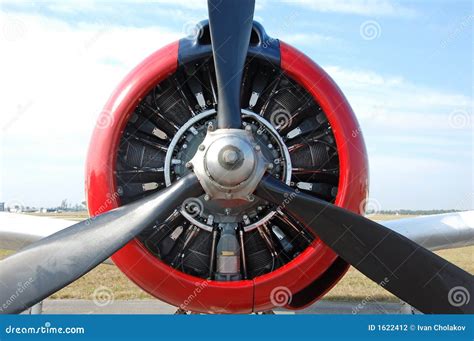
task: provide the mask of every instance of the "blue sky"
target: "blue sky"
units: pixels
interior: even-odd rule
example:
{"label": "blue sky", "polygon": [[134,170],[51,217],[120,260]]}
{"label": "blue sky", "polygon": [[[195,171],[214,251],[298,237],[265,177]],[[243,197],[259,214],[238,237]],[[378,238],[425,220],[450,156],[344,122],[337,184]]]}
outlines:
{"label": "blue sky", "polygon": [[[344,91],[360,122],[368,148],[371,171],[371,199],[374,206],[381,209],[409,208],[414,209],[448,208],[467,209],[473,207],[473,120],[472,115],[473,93],[473,11],[471,1],[393,1],[389,0],[355,1],[261,1],[257,0],[256,19],[262,23],[270,35],[293,44],[326,69]],[[84,163],[89,139],[96,118],[111,91],[123,76],[146,56],[162,46],[185,35],[193,24],[207,17],[206,3],[202,1],[167,0],[148,2],[0,2],[0,74],[2,142],[1,186],[0,201],[26,203],[40,206],[58,204],[64,197],[73,202],[83,201]]]}

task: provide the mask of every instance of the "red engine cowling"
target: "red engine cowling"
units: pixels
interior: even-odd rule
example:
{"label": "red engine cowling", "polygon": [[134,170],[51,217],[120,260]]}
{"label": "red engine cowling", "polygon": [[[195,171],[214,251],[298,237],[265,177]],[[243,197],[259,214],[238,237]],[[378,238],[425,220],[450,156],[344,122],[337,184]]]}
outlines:
{"label": "red engine cowling", "polygon": [[[173,43],[155,52],[134,69],[119,85],[108,101],[99,117],[91,142],[86,167],[86,185],[88,209],[93,217],[167,185],[160,171],[160,162],[166,162],[167,145],[156,143],[157,139],[143,128],[139,136],[131,136],[129,127],[140,121],[141,126],[148,126],[156,114],[154,122],[163,141],[170,141],[185,122],[216,107],[212,95],[213,70],[207,25],[203,24],[197,37]],[[305,139],[303,134],[290,150],[301,147],[298,158],[292,158],[294,167],[289,183],[307,191],[306,183],[319,176],[338,191],[330,191],[334,196],[318,192],[337,205],[361,214],[368,189],[368,167],[365,145],[354,113],[341,91],[325,71],[298,50],[278,40],[269,38],[259,24],[255,23],[250,44],[248,62],[243,81],[243,103],[250,103],[246,110],[255,111],[267,121],[274,120],[264,111],[273,106],[272,113],[283,111],[290,114],[297,127],[303,127],[298,115],[304,119],[322,112],[327,120],[326,149],[335,146],[334,156],[337,160],[337,173],[323,174],[326,169],[318,165],[319,169],[303,170],[301,160],[311,164],[315,150],[310,145],[313,137]],[[163,301],[195,312],[212,313],[246,313],[268,310],[276,306],[284,306],[289,309],[300,309],[317,300],[333,287],[348,269],[348,265],[327,246],[316,238],[310,239],[305,247],[266,271],[249,273],[246,279],[226,281],[203,275],[198,270],[212,269],[212,263],[202,269],[176,265],[143,239],[137,237],[111,257],[114,262],[130,279],[147,292]],[[280,122],[270,122],[288,143],[298,131],[282,129]],[[293,104],[303,97],[310,109],[296,108],[297,115],[291,109]],[[123,169],[123,158],[136,163],[129,169]],[[144,158],[152,163],[154,167],[142,167]],[[252,263],[257,265],[260,260],[256,255]],[[207,83],[201,75],[209,75]],[[189,117],[180,114],[189,111]],[[188,227],[195,226],[184,220]],[[176,171],[167,177],[177,176]],[[280,78],[278,86],[272,85]]]}

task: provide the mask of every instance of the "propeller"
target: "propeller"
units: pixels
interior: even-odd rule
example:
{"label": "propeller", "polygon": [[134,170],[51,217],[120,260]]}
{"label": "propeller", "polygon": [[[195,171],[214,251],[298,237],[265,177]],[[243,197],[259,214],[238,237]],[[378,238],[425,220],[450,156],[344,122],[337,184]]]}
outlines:
{"label": "propeller", "polygon": [[390,292],[422,312],[427,313],[457,314],[462,313],[474,313],[474,307],[472,300],[467,305],[459,306],[453,302],[454,289],[461,287],[471,292],[474,285],[473,276],[444,259],[403,236],[385,227],[362,216],[336,206],[296,190],[270,176],[265,176],[258,186],[255,195],[278,205],[308,227],[324,242],[346,261],[356,268],[366,276]]}
{"label": "propeller", "polygon": [[[474,313],[473,300],[462,306],[453,303],[452,290],[461,287],[472,293],[473,276],[401,235],[373,221],[294,189],[270,176],[265,176],[256,188],[255,195],[277,205],[303,223],[339,255],[369,278],[424,313]],[[42,300],[85,274],[109,257],[152,223],[164,221],[185,199],[201,195],[203,191],[195,174],[189,174],[166,189],[131,203],[69,227],[35,243],[0,262],[0,313],[18,313]],[[218,127],[222,129],[241,128],[240,90],[244,65],[247,54],[253,22],[255,0],[208,0],[210,31],[218,91]]]}
{"label": "propeller", "polygon": [[[425,313],[473,313],[473,303],[463,306],[449,303],[453,288],[462,287],[472,291],[473,283],[473,276],[449,262],[403,236],[383,226],[356,214],[306,194],[298,192],[272,177],[264,177],[258,186],[255,195],[278,205],[285,203],[285,209],[296,218],[307,225],[320,238],[345,260],[371,279],[398,297]],[[219,128],[241,128],[240,107],[240,91],[242,72],[248,48],[253,21],[254,0],[237,1],[208,0],[209,19],[210,31],[218,91],[218,112],[217,116]]]}
{"label": "propeller", "polygon": [[19,313],[44,299],[85,274],[101,263],[122,247],[153,222],[165,220],[172,212],[178,206],[187,198],[200,195],[203,190],[194,174],[189,174],[168,188],[127,205],[115,209],[96,217],[80,222],[39,241],[5,259],[0,262],[0,293],[1,313]]}
{"label": "propeller", "polygon": [[218,128],[241,128],[241,116],[240,91],[244,64],[247,54],[253,23],[253,16],[255,4],[255,0],[232,0],[228,1],[218,0],[208,0],[209,22],[213,56],[216,75],[218,94],[218,103],[217,114]]}

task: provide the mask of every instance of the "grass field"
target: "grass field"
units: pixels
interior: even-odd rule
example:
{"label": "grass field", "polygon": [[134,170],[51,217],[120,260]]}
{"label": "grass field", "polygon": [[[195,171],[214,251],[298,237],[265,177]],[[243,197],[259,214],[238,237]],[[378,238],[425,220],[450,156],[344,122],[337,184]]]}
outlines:
{"label": "grass field", "polygon": [[[99,265],[99,266],[75,282],[51,296],[54,299],[91,299],[95,289],[101,286],[108,287],[113,293],[115,299],[141,299],[152,298],[150,296],[129,280],[114,266],[107,265]],[[344,277],[324,298],[331,300],[360,301],[368,297],[372,300],[382,301],[398,301],[398,299],[369,280],[363,275],[353,268],[351,268]],[[474,246],[457,249],[440,251],[436,253],[469,272],[474,274]],[[382,220],[402,218],[404,216],[382,216],[378,215],[369,217],[376,220]],[[78,216],[66,217],[64,213],[56,216],[65,219],[81,220],[82,216]],[[10,251],[0,250],[0,259],[11,253]]]}
{"label": "grass field", "polygon": [[86,219],[90,217],[87,211],[81,211],[79,212],[71,212],[51,213],[28,213],[29,215],[38,216],[44,216],[48,217],[57,218],[75,221],[81,221]]}

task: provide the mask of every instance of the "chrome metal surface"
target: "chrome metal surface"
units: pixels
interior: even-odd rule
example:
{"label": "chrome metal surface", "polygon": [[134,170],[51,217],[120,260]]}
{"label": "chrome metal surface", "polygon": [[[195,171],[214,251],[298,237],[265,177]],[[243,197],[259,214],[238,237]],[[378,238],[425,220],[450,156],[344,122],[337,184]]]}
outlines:
{"label": "chrome metal surface", "polygon": [[410,239],[415,242],[432,251],[469,246],[474,244],[474,211],[467,211],[463,212],[458,212],[417,217],[386,221],[379,221],[379,223]]}
{"label": "chrome metal surface", "polygon": [[[193,224],[207,231],[211,232],[216,224],[241,222],[244,230],[249,231],[270,220],[275,215],[268,205],[257,198],[253,201],[236,199],[234,195],[230,193],[231,200],[227,197],[222,200],[213,198],[209,194],[195,199],[200,201],[203,211],[198,215],[190,214],[182,209],[183,216]],[[187,121],[173,137],[165,157],[164,174],[166,187],[170,185],[178,178],[192,171],[194,165],[191,159],[201,147],[203,152],[207,149],[203,142],[206,136],[215,129],[216,125],[215,117],[216,111],[212,109],[198,114]],[[242,110],[243,125],[253,137],[256,143],[255,149],[259,149],[266,159],[271,160],[277,159],[281,161],[278,165],[269,163],[268,171],[286,183],[290,185],[292,168],[289,152],[281,137],[272,125],[263,117],[249,110]],[[239,162],[233,159],[239,154],[235,149],[230,153],[225,150],[222,155],[221,160],[225,166],[220,165],[217,153],[207,155],[210,162],[214,163],[215,168],[211,167],[215,177],[224,172],[221,168],[230,167]],[[222,181],[225,186],[232,186],[236,177],[222,177]],[[255,154],[256,150],[251,151]]]}
{"label": "chrome metal surface", "polygon": [[[257,160],[258,155],[253,146],[254,142],[249,139],[249,133],[242,134],[240,129],[227,129],[223,132],[221,129],[214,132],[209,132],[203,143],[204,147],[209,140],[210,146],[205,150],[204,159],[204,164],[206,171],[206,175],[209,179],[226,188],[233,188],[247,180],[251,177],[258,163]],[[194,157],[192,161],[196,162]]]}
{"label": "chrome metal surface", "polygon": [[[253,136],[252,132],[246,129],[216,129],[218,130],[208,132],[204,140],[191,161],[195,173],[208,196],[213,199],[238,199],[246,201],[254,201],[252,194],[266,170],[266,166],[269,162],[265,158]],[[236,164],[228,164],[223,159],[223,154],[230,151],[238,154]]]}
{"label": "chrome metal surface", "polygon": [[169,145],[168,150],[165,157],[164,172],[165,183],[168,188],[172,184],[171,177],[171,170],[173,154],[178,143],[186,132],[195,124],[199,121],[212,115],[215,115],[216,111],[212,109],[203,112],[193,117],[186,122],[176,133]]}

